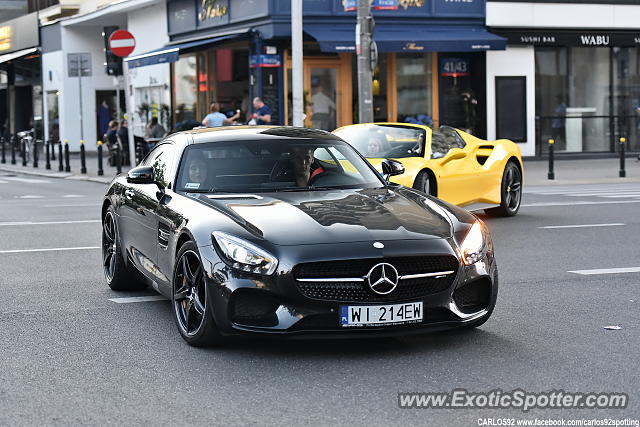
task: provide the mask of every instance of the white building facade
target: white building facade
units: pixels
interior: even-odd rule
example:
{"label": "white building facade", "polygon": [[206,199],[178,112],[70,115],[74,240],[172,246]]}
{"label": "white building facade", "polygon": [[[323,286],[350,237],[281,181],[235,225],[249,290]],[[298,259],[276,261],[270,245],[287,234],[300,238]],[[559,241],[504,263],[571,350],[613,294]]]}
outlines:
{"label": "white building facade", "polygon": [[[170,78],[168,65],[158,65],[130,75],[117,77],[107,73],[104,32],[116,29],[125,29],[132,33],[136,39],[135,54],[164,46],[168,40],[167,30],[166,5],[164,0],[131,0],[101,6],[85,13],[81,10],[77,15],[59,20],[42,26],[42,67],[45,120],[45,138],[68,140],[71,151],[78,151],[82,139],[87,150],[96,150],[97,141],[102,139],[109,120],[128,118],[130,131],[144,137],[144,125],[153,113],[160,117],[161,104],[168,104]],[[87,76],[81,77],[72,75],[69,54],[82,54],[89,61],[82,66]],[[127,103],[125,93],[131,94],[128,100],[132,117],[126,117]],[[161,95],[148,95],[160,89]],[[125,80],[129,87],[125,89]]]}
{"label": "white building facade", "polygon": [[486,24],[492,32],[508,39],[506,51],[487,51],[487,109],[488,137],[517,136],[524,156],[542,156],[548,153],[548,139],[554,139],[556,153],[612,153],[618,149],[620,137],[626,137],[628,150],[635,152],[640,151],[640,18],[640,3],[636,0],[559,0],[555,1],[487,0]]}

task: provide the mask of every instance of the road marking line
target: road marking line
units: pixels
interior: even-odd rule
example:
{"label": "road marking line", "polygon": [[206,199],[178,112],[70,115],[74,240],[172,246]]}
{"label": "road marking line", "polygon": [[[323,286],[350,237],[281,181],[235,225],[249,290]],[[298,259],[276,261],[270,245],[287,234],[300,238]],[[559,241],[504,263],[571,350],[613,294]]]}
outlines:
{"label": "road marking line", "polygon": [[568,271],[569,273],[573,273],[583,275],[611,274],[632,273],[636,272],[640,272],[640,267],[629,267],[627,268],[620,268],[600,269],[582,270]]}
{"label": "road marking line", "polygon": [[134,297],[112,298],[108,300],[119,304],[130,303],[150,302],[157,301],[164,301],[168,300],[166,297],[158,295],[154,296],[148,296]]}
{"label": "road marking line", "polygon": [[47,248],[31,249],[9,250],[0,250],[0,254],[19,253],[39,252],[60,251],[84,250],[100,249],[100,247],[94,246],[90,247],[78,247],[56,248]]}
{"label": "road marking line", "polygon": [[44,196],[38,195],[25,195],[21,196],[15,196],[16,198],[23,199],[39,199],[44,198]]}
{"label": "road marking line", "polygon": [[100,207],[100,203],[94,203],[90,204],[60,204],[46,205],[41,206],[43,207],[50,207],[48,208],[55,207]]}
{"label": "road marking line", "polygon": [[72,194],[62,195],[63,198],[82,198],[87,196],[82,195]]}
{"label": "road marking line", "polygon": [[565,202],[546,202],[540,203],[522,204],[521,207],[539,207],[562,206],[567,206],[590,205],[613,204],[640,203],[640,200],[616,200],[612,201],[587,201]]}
{"label": "road marking line", "polygon": [[626,224],[622,223],[607,223],[605,224],[593,224],[571,225],[565,225],[551,226],[547,226],[537,227],[540,229],[553,229],[572,228],[576,228],[599,227],[623,226]]}
{"label": "road marking line", "polygon": [[28,221],[24,222],[0,222],[0,226],[11,226],[34,225],[47,225],[66,224],[89,223],[100,223],[100,220],[72,220],[68,221],[55,221],[33,222]]}
{"label": "road marking line", "polygon": [[4,181],[0,180],[0,184],[8,184],[8,181]]}
{"label": "road marking line", "polygon": [[28,183],[51,183],[51,181],[39,179],[26,178],[16,177],[3,177],[3,179],[11,181],[14,181]]}

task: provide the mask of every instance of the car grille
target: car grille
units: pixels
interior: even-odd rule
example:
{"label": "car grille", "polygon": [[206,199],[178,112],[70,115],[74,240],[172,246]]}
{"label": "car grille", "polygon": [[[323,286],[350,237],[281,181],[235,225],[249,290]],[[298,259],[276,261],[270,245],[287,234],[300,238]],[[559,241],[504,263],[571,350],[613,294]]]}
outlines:
{"label": "car grille", "polygon": [[[299,264],[294,268],[293,272],[298,290],[306,297],[318,300],[348,302],[383,302],[419,298],[442,291],[450,287],[455,279],[459,264],[455,256],[443,255],[436,256],[402,257],[331,261]],[[401,276],[450,271],[454,272],[443,276],[414,278],[400,280],[395,290],[386,295],[380,295],[373,292],[366,281],[300,281],[300,279],[319,279],[362,278],[377,264],[382,262],[392,264]]]}

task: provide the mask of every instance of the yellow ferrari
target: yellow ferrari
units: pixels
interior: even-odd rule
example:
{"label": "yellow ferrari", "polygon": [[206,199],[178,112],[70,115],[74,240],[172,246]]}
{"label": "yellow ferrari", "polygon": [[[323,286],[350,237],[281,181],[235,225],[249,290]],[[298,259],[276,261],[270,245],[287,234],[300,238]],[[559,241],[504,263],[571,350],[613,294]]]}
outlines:
{"label": "yellow ferrari", "polygon": [[385,157],[402,162],[405,170],[403,174],[390,177],[392,182],[416,189],[467,209],[484,209],[489,214],[497,216],[514,216],[520,207],[522,193],[523,167],[519,146],[509,140],[486,141],[454,128],[445,126],[433,129],[422,125],[402,123],[371,123],[350,125],[336,129],[333,133],[351,144],[379,170]]}

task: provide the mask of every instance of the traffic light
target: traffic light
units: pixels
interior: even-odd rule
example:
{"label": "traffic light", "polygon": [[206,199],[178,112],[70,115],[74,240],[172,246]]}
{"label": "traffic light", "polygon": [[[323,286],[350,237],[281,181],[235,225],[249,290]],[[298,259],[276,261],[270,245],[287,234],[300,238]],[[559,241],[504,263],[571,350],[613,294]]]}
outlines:
{"label": "traffic light", "polygon": [[107,26],[109,27],[104,27],[102,35],[103,35],[105,55],[106,59],[105,66],[105,70],[108,75],[113,76],[118,76],[123,74],[122,58],[112,53],[109,48],[109,39],[112,33],[119,29],[117,26]]}

